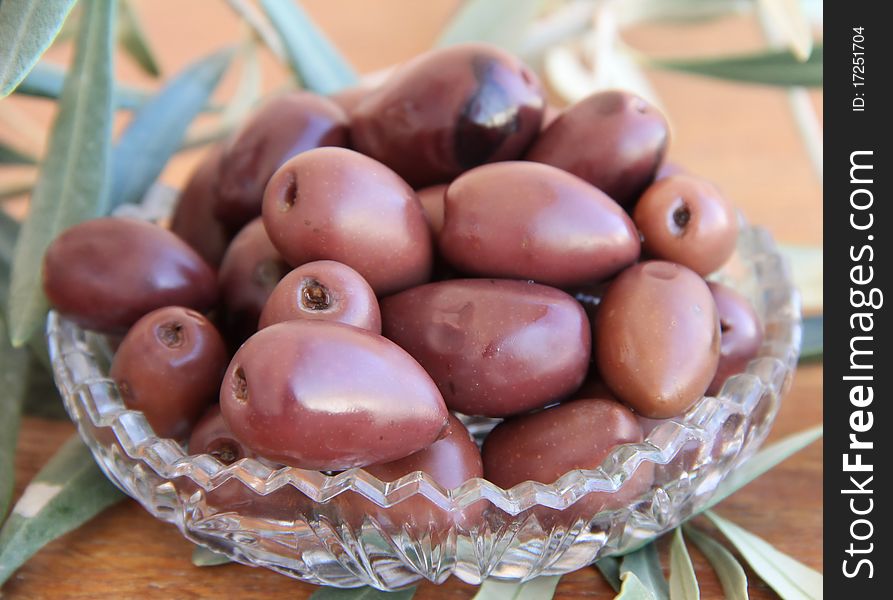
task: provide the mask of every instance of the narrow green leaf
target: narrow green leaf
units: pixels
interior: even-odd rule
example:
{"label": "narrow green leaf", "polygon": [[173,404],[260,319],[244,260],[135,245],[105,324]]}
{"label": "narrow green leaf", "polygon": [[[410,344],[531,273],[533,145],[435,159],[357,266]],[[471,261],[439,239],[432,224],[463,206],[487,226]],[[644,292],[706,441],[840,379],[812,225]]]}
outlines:
{"label": "narrow green leaf", "polygon": [[42,0],[38,2],[31,0],[4,0],[0,5],[0,40],[4,40],[0,47],[0,98],[7,96],[14,89],[34,66],[59,32],[67,16],[77,0]]}
{"label": "narrow green leaf", "polygon": [[822,360],[823,356],[823,315],[819,315],[805,318],[802,324],[802,334],[801,351],[799,359],[801,363],[805,362]]}
{"label": "narrow green leaf", "polygon": [[0,585],[8,579],[16,569],[47,543],[77,528],[109,506],[125,497],[105,476],[96,464],[89,450],[75,433],[56,453],[28,485],[0,532]]}
{"label": "narrow green leaf", "polygon": [[633,572],[628,571],[621,574],[620,578],[622,583],[619,593],[616,595],[614,600],[656,600],[656,596],[643,584]]}
{"label": "narrow green leaf", "polygon": [[752,9],[752,3],[747,0],[675,0],[671,3],[664,0],[628,0],[617,5],[618,20],[623,26],[645,21],[674,22],[682,23],[704,21],[733,14],[740,14]]}
{"label": "narrow green leaf", "polygon": [[823,597],[823,575],[775,548],[766,541],[712,512],[708,511],[706,515],[736,548],[759,576],[785,600],[817,600]]}
{"label": "narrow green leaf", "polygon": [[823,45],[816,46],[807,61],[801,62],[789,51],[767,51],[748,55],[698,59],[665,59],[645,58],[646,64],[655,67],[741,82],[781,86],[821,87],[823,80]]}
{"label": "narrow green leaf", "polygon": [[102,214],[106,205],[110,140],[111,136],[113,84],[112,46],[115,0],[94,0],[85,4],[83,18],[73,65],[66,79],[60,102],[59,112],[51,132],[49,146],[31,202],[29,216],[23,227],[16,246],[13,267],[8,321],[13,344],[18,346],[26,342],[43,321],[48,305],[41,288],[41,264],[45,250],[54,237],[64,229],[79,222]]}
{"label": "narrow green leaf", "polygon": [[807,60],[813,48],[813,44],[811,28],[807,14],[800,0],[758,0],[760,7],[769,17],[778,29],[785,43],[800,61]]}
{"label": "narrow green leaf", "polygon": [[706,505],[700,509],[700,512],[706,511],[772,468],[822,437],[823,433],[823,425],[815,427],[787,437],[762,449],[734,471],[718,485],[713,495]]}
{"label": "narrow green leaf", "polygon": [[295,0],[261,0],[261,4],[270,20],[282,39],[292,70],[305,87],[320,94],[327,95],[356,84],[358,80],[357,75],[328,39],[323,35]]}
{"label": "narrow green leaf", "polygon": [[610,556],[598,560],[594,564],[601,573],[604,578],[614,590],[615,592],[619,592],[621,587],[620,572],[620,559]]}
{"label": "narrow green leaf", "polygon": [[11,199],[28,193],[34,188],[34,181],[16,181],[11,183],[0,186],[0,201]]}
{"label": "narrow green leaf", "polygon": [[780,248],[780,254],[788,261],[795,285],[799,291],[804,309],[809,312],[821,312],[823,308],[823,264],[824,252],[822,247],[818,246],[788,245],[782,244]]}
{"label": "narrow green leaf", "polygon": [[37,163],[35,158],[0,141],[0,165],[4,164],[9,165],[13,164],[18,165],[32,165]]}
{"label": "narrow green leaf", "polygon": [[632,572],[641,584],[652,593],[655,600],[669,600],[669,587],[663,573],[661,566],[656,544],[651,542],[636,551],[623,556],[620,566],[621,580],[625,580],[623,575]]}
{"label": "narrow green leaf", "polygon": [[231,559],[224,555],[209,549],[202,546],[196,546],[193,551],[191,559],[193,565],[199,567],[204,567],[217,566],[232,563]]}
{"label": "narrow green leaf", "polygon": [[0,315],[6,315],[7,302],[9,291],[9,285],[13,252],[20,228],[19,223],[16,221],[4,211],[0,208]]}
{"label": "narrow green leaf", "polygon": [[554,595],[561,576],[541,576],[522,583],[503,582],[496,580],[485,580],[472,600],[550,600]]}
{"label": "narrow green leaf", "polygon": [[206,103],[229,65],[233,55],[232,49],[225,49],[194,63],[174,78],[151,100],[140,109],[118,140],[113,152],[109,209],[122,204],[138,202],[160,174],[172,154],[178,149],[188,126]]}
{"label": "narrow green leaf", "polygon": [[393,592],[386,592],[370,587],[364,587],[344,589],[331,587],[321,587],[310,596],[310,600],[411,600],[417,588],[413,587]]}
{"label": "narrow green leaf", "polygon": [[144,72],[153,77],[159,77],[160,70],[155,59],[148,40],[141,26],[138,16],[129,0],[122,0],[119,4],[118,40],[125,51],[140,67]]}
{"label": "narrow green leaf", "polygon": [[749,598],[746,573],[736,558],[721,544],[693,527],[686,525],[684,529],[686,534],[708,560],[716,573],[722,587],[725,600],[748,600]]}
{"label": "narrow green leaf", "polygon": [[0,317],[0,523],[2,523],[7,511],[11,499],[14,481],[14,459],[21,415],[26,386],[24,374],[28,359],[27,350],[12,348],[8,341],[5,322]]}
{"label": "narrow green leaf", "polygon": [[670,547],[670,563],[669,594],[671,600],[700,600],[700,593],[697,578],[686,546],[681,527],[677,527],[674,531]]}
{"label": "narrow green leaf", "polygon": [[462,4],[437,41],[437,46],[445,46],[467,42],[488,42],[512,51],[517,51],[528,27],[540,12],[544,4],[544,0],[468,0]]}

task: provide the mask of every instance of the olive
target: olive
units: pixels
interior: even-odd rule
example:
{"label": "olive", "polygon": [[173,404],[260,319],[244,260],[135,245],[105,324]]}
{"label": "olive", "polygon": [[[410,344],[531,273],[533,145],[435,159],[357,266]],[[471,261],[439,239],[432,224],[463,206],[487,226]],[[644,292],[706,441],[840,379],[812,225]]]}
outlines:
{"label": "olive", "polygon": [[220,404],[225,421],[239,440],[265,458],[300,468],[316,470],[340,470],[399,459],[429,446],[447,432],[448,413],[437,388],[419,364],[397,345],[378,335],[355,327],[333,322],[299,320],[276,324],[261,330],[246,341],[231,360],[220,391]]}
{"label": "olive", "polygon": [[223,339],[207,318],[193,310],[181,307],[172,306],[156,310],[142,317],[128,332],[117,349],[108,374],[116,382],[125,405],[130,409],[142,411],[155,433],[161,437],[184,438],[205,409],[216,398],[228,358]]}
{"label": "olive", "polygon": [[762,344],[763,334],[761,323],[753,307],[745,297],[729,287],[715,282],[709,282],[708,286],[711,292],[718,311],[721,335],[719,363],[716,374],[708,390],[708,394],[715,395],[730,376],[743,372],[750,360],[756,356]]}
{"label": "olive", "polygon": [[420,189],[416,191],[427,221],[433,236],[438,236],[443,228],[444,218],[444,209],[445,193],[448,186],[445,184],[439,184]]}
{"label": "olive", "polygon": [[275,287],[290,270],[289,266],[282,258],[267,236],[262,220],[257,218],[242,229],[232,241],[223,259],[219,273],[219,279],[221,302],[225,310],[224,327],[228,337],[239,344],[257,330],[261,313]]}
{"label": "olive", "polygon": [[654,179],[655,173],[662,162],[669,139],[668,125],[663,115],[645,100],[631,93],[619,91],[606,91],[594,94],[565,109],[540,135],[527,154],[525,159],[549,164],[574,174],[594,185],[623,206],[631,206]]}
{"label": "olive", "polygon": [[658,169],[655,175],[655,182],[665,178],[676,175],[682,175],[687,174],[687,170],[676,162],[665,161]]}
{"label": "olive", "polygon": [[541,125],[541,130],[545,129],[562,113],[563,109],[555,106],[551,104],[547,104],[544,109],[543,117]]}
{"label": "olive", "polygon": [[322,148],[303,153],[290,160],[276,172],[266,190],[263,211],[264,223],[274,245],[291,265],[296,266],[315,260],[334,260],[352,267],[366,279],[378,295],[386,295],[427,281],[430,275],[432,260],[431,236],[420,204],[413,190],[391,170],[374,160],[351,150],[339,148]]}
{"label": "olive", "polygon": [[560,287],[575,286],[607,278],[637,260],[640,250],[639,236],[632,221],[621,207],[601,191],[579,178],[549,165],[518,161],[496,163],[476,168],[457,178],[448,188],[445,200],[444,225],[439,237],[439,250],[444,259],[460,271],[474,275],[526,279]]}
{"label": "olive", "polygon": [[715,374],[719,358],[720,342],[719,320],[715,304],[706,283],[695,273],[681,265],[660,261],[647,261],[629,268],[619,275],[605,293],[593,325],[595,358],[600,374],[616,397],[644,416],[650,418],[664,418],[681,415],[703,395]]}
{"label": "olive", "polygon": [[324,146],[346,146],[348,141],[347,119],[344,111],[329,99],[306,92],[294,92],[269,100],[242,127],[227,147],[221,160],[217,185],[216,215],[234,231],[252,219],[260,215],[264,189],[273,173],[290,158],[306,150]]}
{"label": "olive", "polygon": [[681,264],[704,276],[718,269],[730,258],[736,247],[738,228],[735,209],[713,185],[705,181],[689,175],[671,175],[652,184],[641,197],[633,212],[635,222],[642,235],[644,251],[653,257]]}
{"label": "olive", "polygon": [[190,436],[188,444],[189,452],[194,455],[199,454],[209,454],[226,466],[245,458],[257,458],[255,454],[243,444],[237,440],[232,432],[223,419],[219,405],[215,402],[205,413],[194,427]]}
{"label": "olive", "polygon": [[260,316],[259,329],[280,322],[302,319],[337,321],[381,334],[381,318],[378,302],[372,289],[359,273],[344,264],[333,261],[315,261],[303,265],[287,274],[273,290]]}
{"label": "olive", "polygon": [[62,314],[84,328],[111,333],[122,333],[140,318],[155,309],[176,304],[205,312],[214,305],[217,295],[215,272],[201,257],[182,240],[168,230],[147,222],[124,218],[100,218],[74,225],[63,232],[48,246],[43,263],[43,289],[51,304]]}
{"label": "olive", "polygon": [[341,90],[333,94],[328,97],[331,101],[338,105],[346,114],[350,115],[356,106],[368,96],[375,88],[369,84],[361,84]]}
{"label": "olive", "polygon": [[[480,451],[465,426],[455,416],[449,415],[449,426],[446,436],[424,449],[399,460],[365,467],[365,471],[384,482],[392,482],[417,471],[424,472],[428,477],[447,490],[455,489],[470,479],[483,477],[483,470]],[[359,526],[367,517],[387,527],[408,528],[435,534],[443,534],[454,524],[467,529],[476,524],[482,515],[485,503],[476,503],[463,510],[451,513],[439,507],[420,494],[396,504],[389,508],[384,508],[354,493],[348,493],[338,497],[344,502],[349,521]]]}
{"label": "olive", "polygon": [[351,113],[351,137],[354,148],[386,164],[415,187],[447,182],[463,171],[484,163],[519,158],[539,132],[545,101],[537,76],[518,59],[493,46],[475,43],[457,45],[428,52],[400,67],[378,88],[369,94]]}
{"label": "olive", "polygon": [[214,214],[216,202],[216,182],[223,147],[217,146],[209,151],[193,173],[180,195],[171,221],[171,230],[189,245],[212,266],[218,267],[230,240],[227,229],[216,218]]}
{"label": "olive", "polygon": [[[485,478],[506,490],[527,480],[550,485],[570,471],[577,469],[593,470],[600,467],[611,452],[622,444],[643,442],[642,426],[630,410],[615,400],[603,398],[585,398],[560,404],[535,413],[510,418],[497,425],[486,437],[482,450]],[[598,512],[627,506],[650,487],[653,479],[653,463],[643,462],[618,490],[613,492],[591,492],[576,502],[564,517],[590,517]],[[539,509],[537,514],[548,515],[547,509]]]}
{"label": "olive", "polygon": [[438,282],[411,289],[381,301],[384,335],[401,345],[425,368],[437,384],[449,408],[467,414],[501,417],[528,411],[562,399],[570,394],[580,385],[587,371],[590,355],[590,334],[588,322],[581,306],[569,295],[559,290],[530,282],[503,280],[468,279]]}

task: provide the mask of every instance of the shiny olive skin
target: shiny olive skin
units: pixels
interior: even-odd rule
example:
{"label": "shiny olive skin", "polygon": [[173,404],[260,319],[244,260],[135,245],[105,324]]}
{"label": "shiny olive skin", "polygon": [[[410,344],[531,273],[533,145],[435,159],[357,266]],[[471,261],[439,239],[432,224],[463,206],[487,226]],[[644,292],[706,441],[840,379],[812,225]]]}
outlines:
{"label": "shiny olive skin", "polygon": [[348,115],[376,88],[371,85],[360,83],[362,84],[343,89],[327,97],[336,104]]}
{"label": "shiny olive skin", "polygon": [[215,403],[204,412],[204,414],[192,430],[189,438],[188,447],[191,455],[209,454],[226,466],[245,458],[254,458],[258,456],[238,440],[227,425],[222,416],[219,404]]}
{"label": "shiny olive skin", "polygon": [[244,227],[232,241],[223,259],[219,272],[219,281],[221,301],[225,311],[224,323],[227,336],[237,343],[241,343],[257,330],[261,313],[275,287],[291,269],[270,241],[260,217]]}
{"label": "shiny olive skin", "polygon": [[156,310],[143,317],[132,327],[116,350],[108,375],[118,384],[123,401],[128,408],[142,411],[158,436],[180,439],[185,437],[202,413],[216,398],[228,358],[224,341],[216,329],[207,318],[191,309],[173,306]]}
{"label": "shiny olive skin", "polygon": [[572,393],[582,382],[590,362],[590,326],[579,303],[562,291],[535,283],[509,280],[460,279],[438,282],[411,289],[381,301],[384,335],[398,343],[423,365],[439,387],[448,406],[463,414],[499,417],[525,412],[562,399]]}
{"label": "shiny olive skin", "polygon": [[110,333],[122,333],[140,318],[155,309],[176,304],[205,312],[213,306],[218,295],[215,272],[199,255],[182,240],[168,230],[147,222],[124,218],[100,218],[81,223],[62,232],[50,245],[44,257],[43,268],[43,289],[51,304],[62,314],[84,328]]}
{"label": "shiny olive skin", "polygon": [[650,418],[666,418],[680,415],[701,398],[716,373],[720,347],[720,330],[717,309],[707,285],[697,274],[683,266],[663,261],[646,261],[629,268],[619,275],[605,293],[593,325],[595,357],[599,372],[615,396],[643,416]]}
{"label": "shiny olive skin", "polygon": [[348,142],[347,118],[343,110],[329,99],[306,92],[294,92],[269,100],[245,123],[225,150],[221,160],[217,185],[218,200],[215,211],[218,218],[235,231],[252,219],[260,215],[264,189],[273,173],[290,158],[309,149],[326,146],[346,146]]}
{"label": "shiny olive skin", "polygon": [[469,171],[450,184],[445,197],[444,225],[439,237],[439,250],[444,259],[459,271],[475,275],[531,280],[559,287],[577,286],[607,278],[636,261],[640,251],[639,236],[632,221],[621,207],[601,191],[575,176],[548,165],[516,161],[490,164]]}
{"label": "shiny olive skin", "polygon": [[683,167],[677,163],[669,161],[665,161],[658,169],[655,175],[655,182],[665,178],[676,175],[683,175],[688,174],[688,171]]}
{"label": "shiny olive skin", "polygon": [[493,46],[482,44],[462,44],[428,52],[400,67],[379,87],[354,108],[351,114],[351,140],[354,148],[386,164],[416,188],[447,182],[463,171],[484,163],[519,158],[538,134],[545,104],[542,90],[536,75],[518,59]]}
{"label": "shiny olive skin", "polygon": [[429,446],[446,432],[448,413],[438,389],[419,364],[397,345],[378,335],[352,326],[332,322],[299,320],[275,324],[256,333],[237,351],[226,373],[220,392],[221,409],[225,420],[236,436],[252,450],[269,459],[300,468],[319,470],[340,470],[399,459]]}
{"label": "shiny olive skin", "polygon": [[334,260],[351,266],[365,278],[379,296],[390,294],[427,281],[430,276],[433,252],[430,232],[415,192],[395,173],[377,161],[351,150],[339,148],[321,148],[303,153],[290,160],[276,172],[266,190],[263,209],[264,223],[274,245],[291,265],[296,266],[315,260]]}
{"label": "shiny olive skin", "polygon": [[652,181],[663,159],[669,139],[668,125],[660,111],[638,96],[623,91],[606,91],[594,94],[566,109],[542,132],[525,157],[528,160],[549,164],[574,174],[594,185],[623,206],[631,206]]}
{"label": "shiny olive skin", "polygon": [[438,236],[443,228],[444,220],[444,209],[445,195],[447,188],[447,184],[439,184],[420,189],[416,191],[418,197],[422,207],[433,236]]}
{"label": "shiny olive skin", "polygon": [[641,197],[635,208],[633,215],[635,223],[642,235],[644,251],[652,257],[679,263],[705,276],[720,268],[732,255],[736,247],[738,231],[737,215],[732,204],[710,182],[688,175],[681,174],[668,176],[652,184]]}
{"label": "shiny olive skin", "polygon": [[[505,490],[526,481],[551,484],[570,471],[577,469],[597,469],[618,445],[643,442],[643,431],[635,415],[627,408],[615,400],[603,398],[585,398],[560,404],[535,413],[510,418],[497,425],[485,439],[482,450],[485,478]],[[588,518],[602,510],[625,507],[650,487],[653,477],[653,463],[643,463],[617,492],[591,492],[567,509],[566,520],[581,517]],[[537,513],[543,515],[557,512],[539,507]]]}
{"label": "shiny olive skin", "polygon": [[187,243],[212,266],[218,267],[221,261],[231,237],[223,224],[218,221],[214,214],[216,202],[216,179],[223,150],[220,145],[209,151],[196,168],[179,196],[171,223],[171,231]]}
{"label": "shiny olive skin", "polygon": [[716,304],[719,317],[721,335],[719,364],[715,376],[708,389],[708,394],[715,395],[730,376],[743,372],[750,360],[756,357],[763,341],[763,329],[759,318],[751,304],[745,297],[729,287],[715,282],[709,282],[708,286]]}
{"label": "shiny olive skin", "polygon": [[[449,415],[449,430],[445,436],[428,447],[404,458],[390,462],[367,466],[364,470],[384,482],[393,482],[416,471],[424,472],[439,485],[448,490],[456,488],[470,479],[483,477],[483,469],[480,451],[465,426],[455,416]],[[359,527],[367,517],[390,527],[407,527],[436,534],[444,534],[454,524],[465,529],[472,527],[481,519],[485,502],[476,503],[463,510],[451,513],[440,508],[421,495],[405,500],[389,508],[383,508],[357,494],[349,492],[339,497],[350,522]]]}
{"label": "shiny olive skin", "polygon": [[344,323],[381,334],[381,318],[378,303],[373,290],[360,274],[346,265],[333,261],[314,261],[303,265],[287,274],[273,290],[260,316],[259,329],[280,322],[302,319],[333,321]]}

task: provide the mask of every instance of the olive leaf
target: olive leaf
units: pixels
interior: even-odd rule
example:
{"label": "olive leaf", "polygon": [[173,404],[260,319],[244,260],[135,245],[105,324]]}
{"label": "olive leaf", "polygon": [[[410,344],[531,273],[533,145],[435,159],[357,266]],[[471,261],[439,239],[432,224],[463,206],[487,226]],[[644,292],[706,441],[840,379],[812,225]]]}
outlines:
{"label": "olive leaf", "polygon": [[[16,221],[4,211],[0,208],[0,315],[6,315],[6,306],[9,290],[9,286],[12,258],[16,241],[20,228],[19,223]],[[4,328],[4,333],[7,333]]]}
{"label": "olive leaf", "polygon": [[231,559],[224,555],[202,546],[196,546],[193,551],[191,561],[194,566],[203,567],[217,566],[232,563]]}
{"label": "olive leaf", "polygon": [[331,587],[321,587],[310,596],[310,600],[410,600],[415,594],[416,588],[414,587],[392,592],[386,592],[370,587],[364,587],[344,589]]}
{"label": "olive leaf", "polygon": [[727,550],[723,545],[691,526],[685,524],[683,528],[686,534],[711,564],[719,580],[723,590],[723,594],[726,600],[749,600],[747,578],[746,573],[732,553]]}
{"label": "olive leaf", "polygon": [[812,32],[808,17],[800,0],[758,0],[759,7],[771,20],[779,31],[785,43],[798,60],[803,61],[807,60],[813,48]]}
{"label": "olive leaf", "polygon": [[19,150],[0,141],[0,165],[25,165],[36,164],[37,160],[33,157]]}
{"label": "olive leaf", "polygon": [[697,578],[683,537],[682,528],[678,527],[673,531],[669,554],[670,565],[669,594],[671,600],[700,600],[700,593]]}
{"label": "olive leaf", "polygon": [[6,96],[14,89],[34,66],[59,32],[67,16],[77,0],[43,0],[36,2],[29,0],[3,0],[0,4],[0,38],[3,42],[0,46],[0,99]]}
{"label": "olive leaf", "polygon": [[655,596],[638,578],[632,571],[626,571],[620,575],[621,585],[619,593],[615,596],[614,600],[656,600]]}
{"label": "olive leaf", "polygon": [[445,29],[437,41],[437,46],[446,46],[460,43],[477,41],[488,42],[512,51],[518,51],[527,28],[539,13],[545,3],[544,0],[469,0],[462,5]]}
{"label": "olive leaf", "polygon": [[[663,573],[661,566],[656,544],[651,542],[637,550],[623,556],[620,565],[620,579],[624,582],[624,574],[633,573],[642,586],[651,592],[655,600],[669,600],[669,587]],[[621,588],[621,596],[623,591]]]}
{"label": "olive leaf", "polygon": [[317,93],[327,95],[356,84],[358,80],[357,75],[328,39],[323,35],[295,0],[261,0],[261,5],[282,39],[291,69],[306,88]]}
{"label": "olive leaf", "polygon": [[0,524],[4,519],[11,499],[14,481],[14,459],[22,409],[26,388],[24,374],[28,358],[27,350],[15,349],[9,344],[4,320],[0,317]]}
{"label": "olive leaf", "polygon": [[8,579],[16,569],[47,543],[77,528],[109,506],[125,497],[106,477],[94,461],[89,450],[76,434],[68,439],[28,485],[0,531],[0,585]]}
{"label": "olive leaf", "polygon": [[553,597],[557,586],[560,580],[560,576],[541,576],[521,583],[505,582],[494,580],[485,580],[472,600],[547,600]]}
{"label": "olive leaf", "polygon": [[82,25],[79,32],[73,67],[69,71],[60,100],[58,113],[50,135],[49,146],[31,201],[29,217],[22,228],[15,250],[9,304],[9,324],[12,343],[17,346],[26,342],[43,321],[48,305],[41,288],[41,264],[46,247],[62,230],[81,221],[102,214],[106,203],[113,92],[112,46],[115,0],[95,0],[85,4]]}
{"label": "olive leaf", "polygon": [[178,149],[188,126],[206,103],[229,65],[234,51],[228,48],[217,52],[192,64],[166,84],[159,92],[138,111],[115,145],[112,161],[109,209],[123,204],[138,202],[158,177],[172,154]]}
{"label": "olive leaf", "polygon": [[675,0],[671,3],[664,0],[627,0],[617,5],[618,12],[617,17],[622,25],[646,21],[679,22],[705,21],[711,19],[737,13],[743,13],[753,8],[752,2],[745,0]]}
{"label": "olive leaf", "polygon": [[802,327],[801,351],[799,357],[800,363],[821,360],[823,357],[823,314],[818,316],[808,317],[803,320]]}
{"label": "olive leaf", "polygon": [[686,59],[661,59],[650,57],[640,59],[648,66],[740,82],[782,86],[820,87],[823,82],[823,45],[817,44],[807,61],[801,62],[789,51],[772,50],[747,55],[712,58]]}
{"label": "olive leaf", "polygon": [[11,183],[0,185],[0,201],[11,199],[28,193],[34,188],[34,181],[22,180],[24,181],[15,181]]}
{"label": "olive leaf", "polygon": [[119,4],[119,14],[117,38],[124,50],[140,67],[144,72],[153,77],[158,77],[161,73],[149,43],[144,33],[138,17],[129,0],[121,0]]}
{"label": "olive leaf", "polygon": [[594,563],[596,567],[615,592],[619,592],[621,586],[620,573],[620,559],[609,556],[600,559]]}
{"label": "olive leaf", "polygon": [[716,525],[723,534],[737,549],[758,575],[785,600],[815,600],[823,597],[823,575],[780,551],[761,538],[709,510],[705,515]]}

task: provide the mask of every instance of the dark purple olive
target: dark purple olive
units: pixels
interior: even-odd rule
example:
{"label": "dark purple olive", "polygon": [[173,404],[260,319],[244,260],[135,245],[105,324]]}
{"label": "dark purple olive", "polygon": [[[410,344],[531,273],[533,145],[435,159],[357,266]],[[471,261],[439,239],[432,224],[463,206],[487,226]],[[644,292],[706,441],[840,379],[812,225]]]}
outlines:
{"label": "dark purple olive", "polygon": [[290,268],[270,241],[265,230],[262,220],[259,218],[246,225],[232,241],[223,259],[219,273],[220,294],[225,313],[224,322],[227,335],[234,342],[241,343],[257,330],[261,313],[273,290],[283,277],[289,272]]}
{"label": "dark purple olive", "polygon": [[114,355],[109,375],[116,383],[126,406],[131,409],[142,411],[155,433],[161,437],[184,439],[202,413],[216,398],[228,358],[223,339],[207,318],[193,310],[174,306],[158,309],[144,316],[127,333]]}
{"label": "dark purple olive", "polygon": [[448,186],[445,184],[439,184],[416,190],[417,194],[433,236],[438,236],[443,227],[444,219],[444,209],[445,193]]}
{"label": "dark purple olive", "polygon": [[530,282],[476,279],[443,281],[414,288],[381,301],[384,335],[401,345],[425,367],[439,387],[448,406],[460,413],[498,417],[525,412],[565,398],[579,386],[587,371],[590,355],[590,334],[588,321],[579,303],[562,291]]}
{"label": "dark purple olive", "polygon": [[662,162],[669,139],[668,125],[663,115],[645,100],[628,92],[607,91],[594,94],[565,109],[546,130],[542,132],[527,154],[526,159],[552,165],[578,176],[594,185],[623,206],[631,206],[652,181],[658,168]]}
{"label": "dark purple olive", "polygon": [[226,466],[245,458],[256,458],[255,454],[237,439],[223,419],[219,405],[215,402],[205,413],[192,430],[188,444],[189,452],[194,455],[201,454],[209,454]]}
{"label": "dark purple olive", "polygon": [[544,105],[544,97],[537,76],[518,59],[493,46],[481,44],[463,44],[428,52],[397,69],[386,82],[366,97],[351,113],[351,135],[354,148],[386,164],[416,188],[447,182],[460,173],[483,163],[520,158],[539,131]]}
{"label": "dark purple olive", "polygon": [[218,175],[220,160],[223,150],[218,146],[209,151],[193,173],[180,195],[171,221],[171,230],[188,244],[212,266],[218,267],[230,240],[227,230],[216,218],[214,214],[216,202],[216,179]]}
{"label": "dark purple olive", "polygon": [[329,99],[306,92],[294,92],[269,100],[248,120],[227,147],[221,161],[217,186],[218,201],[216,215],[234,231],[260,214],[265,186],[275,171],[290,158],[309,149],[325,146],[346,146],[348,139],[347,120],[343,110]]}
{"label": "dark purple olive", "polygon": [[743,372],[750,360],[756,357],[763,341],[763,330],[758,316],[749,301],[743,296],[731,288],[720,283],[710,282],[708,286],[711,292],[718,311],[721,335],[719,365],[708,390],[709,395],[716,395],[730,376]]}
{"label": "dark purple olive", "polygon": [[44,257],[43,268],[43,289],[51,304],[62,314],[84,328],[110,333],[122,333],[144,315],[158,308],[176,305],[207,311],[214,305],[217,295],[216,274],[195,251],[173,233],[151,223],[125,218],[100,218],[78,224],[62,232],[50,245]]}
{"label": "dark purple olive", "polygon": [[425,371],[400,347],[379,335],[341,323],[299,320],[275,324],[256,333],[236,353],[226,373],[220,393],[221,409],[225,420],[236,436],[251,449],[266,458],[296,467],[315,470],[340,470],[399,459],[427,447],[445,434],[448,423],[448,413],[438,390]]}
{"label": "dark purple olive", "polygon": [[701,398],[716,373],[720,347],[720,328],[716,307],[706,283],[694,272],[680,265],[659,261],[647,261],[629,268],[619,275],[605,293],[593,325],[595,357],[599,372],[616,397],[647,418],[665,418],[680,415]]}
{"label": "dark purple olive", "polygon": [[497,163],[479,167],[457,178],[448,188],[445,200],[444,225],[439,237],[439,250],[444,259],[461,272],[477,275],[531,280],[560,287],[577,286],[607,278],[636,261],[640,250],[639,238],[632,221],[620,206],[599,190],[576,176],[547,165],[518,161]]}
{"label": "dark purple olive", "polygon": [[351,325],[381,334],[381,317],[377,299],[372,289],[359,273],[346,265],[333,261],[316,261],[302,265],[286,275],[273,290],[260,316],[259,329],[281,322],[302,319],[334,321]]}
{"label": "dark purple olive", "polygon": [[396,292],[429,280],[432,261],[431,235],[420,204],[413,190],[391,170],[374,160],[351,150],[339,148],[323,148],[302,153],[284,164],[272,178],[265,194],[263,213],[264,223],[273,243],[287,261],[294,266],[317,260],[333,260],[351,266],[365,278],[379,296]]}
{"label": "dark purple olive", "polygon": [[644,251],[652,257],[682,264],[704,277],[719,268],[732,256],[736,246],[738,230],[736,211],[731,204],[711,183],[689,175],[672,175],[655,182],[644,193],[635,207],[634,220],[642,235]]}

